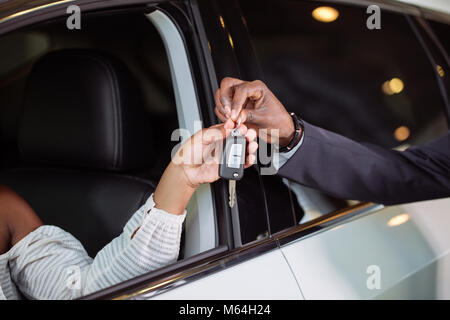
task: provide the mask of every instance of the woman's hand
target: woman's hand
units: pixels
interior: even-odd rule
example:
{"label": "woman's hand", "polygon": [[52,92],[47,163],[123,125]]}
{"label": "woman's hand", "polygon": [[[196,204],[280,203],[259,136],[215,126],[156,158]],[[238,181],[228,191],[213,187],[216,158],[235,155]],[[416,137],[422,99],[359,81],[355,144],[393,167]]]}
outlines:
{"label": "woman's hand", "polygon": [[[172,162],[182,167],[187,182],[192,188],[196,188],[201,184],[214,182],[219,178],[218,169],[221,158],[223,148],[224,140],[232,132],[233,128],[231,123],[216,125],[206,129],[201,130],[194,135],[185,143],[181,147],[177,152]],[[241,125],[238,130],[246,137],[248,145],[246,149],[247,152],[244,167],[246,168],[254,164],[255,160],[255,153],[258,146],[255,140],[257,134],[253,129],[247,130],[247,126]]]}
{"label": "woman's hand", "polygon": [[[224,139],[230,134],[233,129],[233,124],[229,122],[225,124],[219,124],[199,131],[183,144],[177,152],[169,165],[166,169],[159,183],[154,195],[154,199],[156,207],[175,214],[182,214],[189,200],[193,193],[200,184],[213,182],[219,179],[218,170],[219,165],[223,148]],[[247,141],[245,168],[249,167],[255,163],[256,158],[254,154],[258,146],[255,140],[256,136],[256,132],[252,129],[248,130],[246,126],[241,125],[238,130],[246,137]]]}

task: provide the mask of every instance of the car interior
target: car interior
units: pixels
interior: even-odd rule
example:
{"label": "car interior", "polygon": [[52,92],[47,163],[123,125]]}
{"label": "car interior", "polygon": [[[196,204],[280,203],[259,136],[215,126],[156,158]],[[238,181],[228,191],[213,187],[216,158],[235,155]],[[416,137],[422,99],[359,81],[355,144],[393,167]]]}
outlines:
{"label": "car interior", "polygon": [[[64,17],[19,30],[0,37],[3,50],[0,55],[0,142],[3,153],[0,162],[0,183],[8,185],[25,198],[45,223],[59,226],[78,238],[92,257],[109,241],[120,234],[125,223],[154,190],[170,158],[172,150],[178,142],[170,140],[172,132],[179,127],[176,104],[167,54],[161,38],[153,24],[139,11],[91,13],[83,15],[81,30],[68,30]],[[263,198],[260,187],[261,179],[255,170],[247,170],[246,178],[238,184],[239,230],[239,245],[251,242],[299,223],[304,215],[302,210],[280,178],[264,177],[265,184],[272,187]],[[191,249],[185,254],[184,247],[186,238],[183,232],[179,260],[200,251]],[[266,215],[267,210],[274,214]]]}
{"label": "car interior", "polygon": [[71,233],[82,242],[89,254],[93,256],[112,239],[121,233],[123,226],[154,190],[169,160],[173,144],[170,139],[171,133],[178,125],[168,63],[162,42],[152,24],[140,13],[130,13],[119,16],[113,15],[85,17],[81,30],[72,31],[67,29],[64,20],[53,21],[6,35],[0,38],[2,45],[0,73],[1,162],[0,183],[8,185],[28,201],[45,224],[56,225]]}
{"label": "car interior", "polygon": [[[77,237],[92,258],[103,247],[122,232],[123,226],[154,190],[170,158],[172,150],[178,142],[171,140],[172,132],[179,127],[176,104],[167,54],[158,31],[142,12],[92,13],[84,16],[80,30],[67,30],[65,19],[57,19],[15,31],[0,37],[0,43],[4,49],[0,54],[0,144],[2,152],[0,160],[0,183],[9,186],[21,195],[38,214],[44,223],[58,226]],[[237,246],[254,241],[294,225],[302,219],[303,212],[296,201],[289,201],[290,193],[279,177],[264,177],[265,183],[273,188],[263,198],[259,186],[261,179],[255,170],[247,170],[245,179],[238,184],[239,225],[235,227],[240,236]],[[187,231],[183,229],[179,260],[203,251],[198,249],[185,251]],[[267,216],[266,210],[275,214]]]}

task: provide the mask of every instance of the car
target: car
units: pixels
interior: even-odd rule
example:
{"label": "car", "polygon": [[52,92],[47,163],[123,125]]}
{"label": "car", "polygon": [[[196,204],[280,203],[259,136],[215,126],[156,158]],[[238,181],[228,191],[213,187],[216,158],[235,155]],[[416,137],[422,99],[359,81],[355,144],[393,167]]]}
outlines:
{"label": "car", "polygon": [[[27,1],[14,0],[0,3],[0,125],[1,151],[0,183],[9,185],[26,199],[46,223],[59,225],[77,237],[92,256],[121,231],[124,224],[154,189],[180,138],[219,122],[214,113],[214,93],[224,77],[264,81],[286,107],[309,122],[359,141],[400,150],[425,143],[447,132],[450,118],[449,39],[450,7],[442,1],[332,0],[325,1],[255,0],[207,0]],[[260,150],[260,162],[246,171],[243,179],[237,182],[237,204],[231,209],[228,204],[228,184],[222,180],[199,187],[188,205],[178,262],[88,295],[80,299],[364,299],[448,299],[450,275],[450,198],[391,206],[340,199],[267,172],[269,164],[261,161],[270,150]],[[90,62],[106,55],[116,62],[124,78],[99,77]],[[103,90],[107,81],[117,81],[119,108],[112,110],[111,93]],[[51,76],[66,68],[56,61],[64,51],[67,76],[57,80]],[[378,26],[369,29],[368,18],[378,19]],[[32,68],[43,56],[46,61],[40,68]]]}

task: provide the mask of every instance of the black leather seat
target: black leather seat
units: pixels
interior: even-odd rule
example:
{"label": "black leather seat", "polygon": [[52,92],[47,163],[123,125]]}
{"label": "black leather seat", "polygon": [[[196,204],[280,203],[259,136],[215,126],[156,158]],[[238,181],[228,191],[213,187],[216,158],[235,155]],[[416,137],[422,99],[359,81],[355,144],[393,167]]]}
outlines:
{"label": "black leather seat", "polygon": [[120,234],[124,225],[131,216],[146,200],[154,190],[155,183],[138,177],[130,172],[137,172],[151,166],[153,157],[151,132],[149,128],[148,117],[140,98],[135,81],[122,62],[104,53],[88,50],[67,49],[53,52],[45,55],[35,64],[30,74],[25,91],[25,103],[19,131],[18,142],[22,162],[20,166],[0,173],[0,183],[8,185],[25,198],[39,215],[45,224],[57,225],[71,233],[81,241],[91,256],[95,255],[104,245]]}

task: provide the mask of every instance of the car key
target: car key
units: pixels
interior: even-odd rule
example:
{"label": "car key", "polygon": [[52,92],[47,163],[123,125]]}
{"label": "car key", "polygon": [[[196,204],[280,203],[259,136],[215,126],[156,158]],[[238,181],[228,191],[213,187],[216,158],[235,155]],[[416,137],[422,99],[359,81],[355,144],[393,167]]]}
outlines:
{"label": "car key", "polygon": [[239,131],[236,127],[231,133],[231,135],[226,139],[219,168],[219,176],[225,179],[229,180],[229,206],[232,208],[235,202],[236,181],[241,179],[243,176],[244,167],[246,151],[246,139]]}

